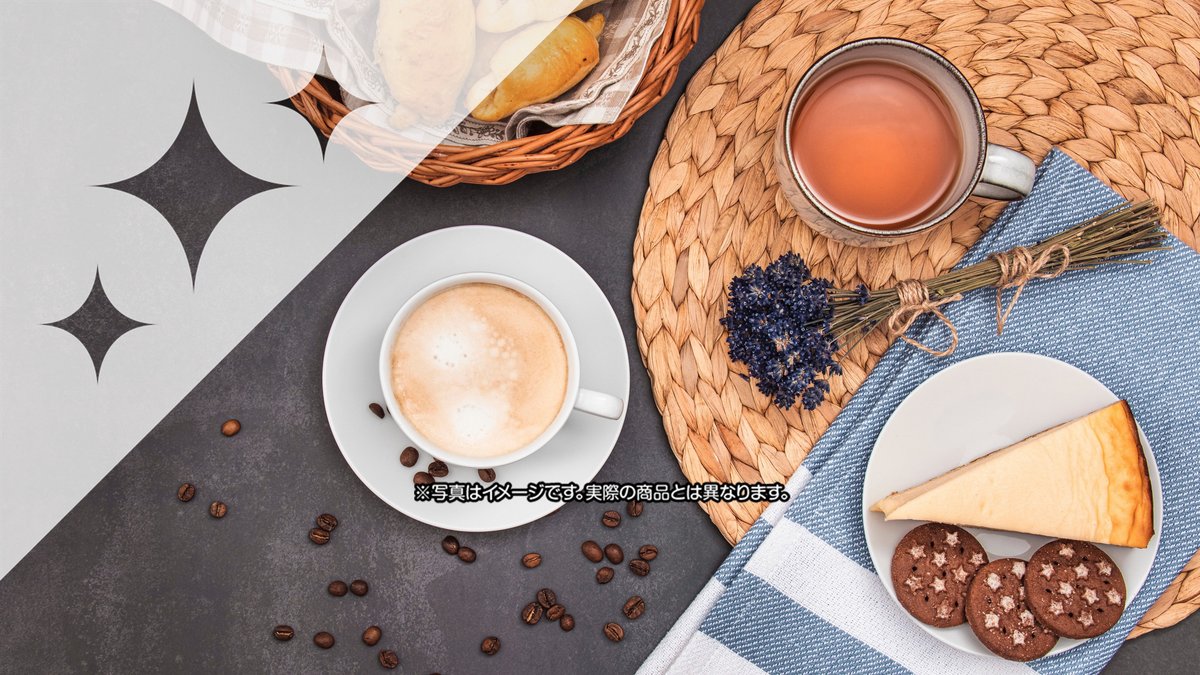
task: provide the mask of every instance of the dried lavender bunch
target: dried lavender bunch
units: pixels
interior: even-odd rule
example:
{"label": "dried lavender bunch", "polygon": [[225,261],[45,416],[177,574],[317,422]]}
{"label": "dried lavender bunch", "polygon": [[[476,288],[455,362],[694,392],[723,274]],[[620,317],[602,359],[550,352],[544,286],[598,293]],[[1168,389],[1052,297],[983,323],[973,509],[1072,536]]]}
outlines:
{"label": "dried lavender bunch", "polygon": [[[830,280],[814,276],[800,256],[789,252],[765,267],[751,266],[729,283],[727,315],[720,322],[728,330],[727,341],[731,360],[745,365],[757,388],[785,410],[799,400],[808,411],[817,408],[829,392],[828,378],[842,373],[834,355],[843,350],[849,351],[870,332],[902,309],[902,300],[895,287],[870,292],[862,285],[852,290],[836,288]],[[1092,269],[1105,264],[1146,264],[1152,261],[1128,257],[1165,249],[1166,232],[1160,226],[1158,209],[1149,201],[1115,207],[1040,243],[1011,251],[924,281],[930,301],[948,300],[967,292],[992,287],[997,289],[997,319],[1000,326],[1012,307],[1001,313],[1000,293],[1007,287],[1019,291],[1030,279],[1055,277],[1070,271]]]}

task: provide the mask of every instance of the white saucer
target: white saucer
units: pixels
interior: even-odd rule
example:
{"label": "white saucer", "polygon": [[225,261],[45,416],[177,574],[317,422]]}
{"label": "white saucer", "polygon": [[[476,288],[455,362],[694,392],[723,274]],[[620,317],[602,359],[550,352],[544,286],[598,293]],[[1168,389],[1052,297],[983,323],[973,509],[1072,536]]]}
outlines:
{"label": "white saucer", "polygon": [[[914,486],[983,455],[1070,420],[1086,415],[1119,399],[1094,377],[1075,367],[1049,357],[1018,353],[1002,353],[975,357],[945,369],[922,383],[898,406],[876,440],[866,471],[863,495],[863,521],[871,560],[889,594],[895,599],[890,570],[893,553],[903,535],[918,525],[918,521],[885,521],[882,514],[868,510],[872,504],[891,493]],[[1127,601],[1133,599],[1147,578],[1157,550],[1162,519],[1161,488],[1157,467],[1147,437],[1139,431],[1149,470],[1155,532],[1146,549],[1100,546],[1119,566],[1127,586]],[[980,541],[990,558],[1015,557],[1027,559],[1051,538],[966,527]],[[912,619],[916,624],[938,639],[963,651],[986,656],[995,656],[980,643],[966,624],[950,628],[936,628]],[[1061,638],[1048,655],[1059,654],[1086,641]]]}
{"label": "white saucer", "polygon": [[[572,329],[580,352],[581,386],[629,400],[629,367],[623,333],[614,312],[603,293],[583,268],[561,251],[539,239],[514,230],[487,226],[466,226],[443,229],[412,239],[384,256],[365,273],[347,295],[332,324],[324,355],[323,386],[325,406],[331,431],[348,464],[368,488],[395,509],[415,519],[437,527],[459,531],[492,531],[521,526],[555,511],[561,504],[545,500],[529,501],[522,497],[497,502],[455,503],[416,502],[412,475],[433,460],[423,451],[417,467],[405,468],[399,462],[399,453],[410,444],[391,418],[379,419],[367,408],[369,403],[383,401],[378,372],[379,347],[389,322],[410,295],[433,281],[463,272],[493,272],[517,278],[542,291],[560,310]],[[603,419],[573,412],[562,430],[545,446],[529,457],[496,469],[497,480],[520,488],[536,481],[585,484],[596,475],[613,450],[624,421]],[[477,470],[452,465],[444,481],[479,482]]]}

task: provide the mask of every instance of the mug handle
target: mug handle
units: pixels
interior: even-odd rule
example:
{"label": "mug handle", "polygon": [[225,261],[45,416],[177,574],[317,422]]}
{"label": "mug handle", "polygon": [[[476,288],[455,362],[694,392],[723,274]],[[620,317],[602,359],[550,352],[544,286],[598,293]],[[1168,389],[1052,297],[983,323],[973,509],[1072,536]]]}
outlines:
{"label": "mug handle", "polygon": [[621,417],[624,407],[623,400],[614,396],[591,390],[581,388],[578,393],[574,408],[583,412],[609,419],[616,420]]}
{"label": "mug handle", "polygon": [[973,191],[973,195],[1000,200],[1014,200],[1027,196],[1032,189],[1036,168],[1032,160],[1020,153],[1008,148],[987,143],[984,167],[980,180]]}

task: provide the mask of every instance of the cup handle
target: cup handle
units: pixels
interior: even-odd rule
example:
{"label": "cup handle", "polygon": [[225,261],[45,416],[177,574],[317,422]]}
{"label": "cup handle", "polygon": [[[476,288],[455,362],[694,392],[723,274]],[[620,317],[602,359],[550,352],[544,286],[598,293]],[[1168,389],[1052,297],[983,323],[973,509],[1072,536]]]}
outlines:
{"label": "cup handle", "polygon": [[580,388],[574,407],[577,410],[604,418],[616,420],[621,417],[624,407],[623,400],[614,396],[591,390]]}
{"label": "cup handle", "polygon": [[1020,153],[1004,147],[989,143],[986,148],[986,154],[983,172],[980,180],[973,191],[973,195],[1000,200],[1014,200],[1027,196],[1032,189],[1036,168],[1032,160]]}

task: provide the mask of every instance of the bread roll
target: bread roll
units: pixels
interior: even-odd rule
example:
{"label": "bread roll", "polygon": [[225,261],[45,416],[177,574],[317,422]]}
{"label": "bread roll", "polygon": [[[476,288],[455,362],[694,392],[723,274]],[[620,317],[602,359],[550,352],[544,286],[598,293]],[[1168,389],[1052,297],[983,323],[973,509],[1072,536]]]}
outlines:
{"label": "bread roll", "polygon": [[390,122],[399,129],[419,123],[436,124],[455,118],[455,106],[472,65],[475,53],[475,8],[470,0],[380,0],[375,49],[379,66],[397,106]]}
{"label": "bread roll", "polygon": [[583,0],[574,5],[568,0],[479,0],[476,13],[478,29],[492,33],[506,33],[536,22],[559,20],[569,14],[598,3],[602,0]]}

